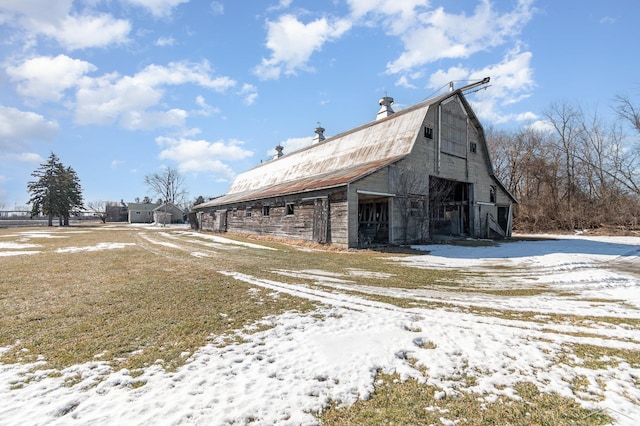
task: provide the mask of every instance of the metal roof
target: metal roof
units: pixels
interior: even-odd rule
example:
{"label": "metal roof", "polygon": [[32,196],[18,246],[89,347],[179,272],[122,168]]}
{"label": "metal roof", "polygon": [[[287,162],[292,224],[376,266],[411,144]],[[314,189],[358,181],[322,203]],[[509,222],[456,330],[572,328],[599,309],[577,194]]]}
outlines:
{"label": "metal roof", "polygon": [[230,193],[205,203],[194,206],[194,210],[208,207],[226,205],[268,198],[278,196],[284,196],[343,186],[370,174],[381,168],[386,166],[402,158],[402,156],[357,165],[333,171],[289,181],[278,183],[241,192]]}
{"label": "metal roof", "polygon": [[128,203],[127,206],[128,210],[133,211],[153,211],[157,206],[158,208],[158,204],[154,203]]}
{"label": "metal roof", "polygon": [[237,176],[227,194],[195,207],[202,208],[228,204],[276,196],[321,189],[343,185],[361,178],[378,169],[402,158],[410,153],[421,129],[423,121],[431,105],[442,100],[443,96],[413,106],[395,113],[386,118],[374,121],[307,147],[260,165]]}

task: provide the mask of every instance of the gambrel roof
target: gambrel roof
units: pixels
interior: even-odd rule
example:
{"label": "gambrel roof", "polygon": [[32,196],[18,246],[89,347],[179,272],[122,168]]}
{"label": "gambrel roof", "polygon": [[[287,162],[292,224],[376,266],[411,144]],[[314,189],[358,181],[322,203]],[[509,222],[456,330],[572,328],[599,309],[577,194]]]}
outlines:
{"label": "gambrel roof", "polygon": [[448,98],[457,95],[464,99],[459,89],[435,98],[427,100],[384,118],[374,121],[262,164],[237,176],[227,194],[194,207],[196,209],[219,206],[262,199],[276,196],[307,192],[341,186],[358,180],[409,155],[422,129],[422,125],[429,110]]}

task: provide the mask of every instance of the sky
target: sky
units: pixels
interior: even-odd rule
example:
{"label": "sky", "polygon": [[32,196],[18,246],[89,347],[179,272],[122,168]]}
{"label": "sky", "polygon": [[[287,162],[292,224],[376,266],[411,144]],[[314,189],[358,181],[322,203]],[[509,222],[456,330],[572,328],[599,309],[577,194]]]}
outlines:
{"label": "sky", "polygon": [[[284,279],[266,279],[231,270],[217,271],[252,285],[246,295],[247,300],[263,301],[254,288],[270,289],[267,297],[276,298],[283,293],[317,302],[318,308],[309,312],[292,311],[268,318],[234,335],[211,335],[211,343],[197,350],[183,353],[185,365],[172,372],[162,368],[162,359],[138,372],[110,367],[103,352],[96,354],[93,361],[52,372],[43,359],[35,364],[0,364],[0,416],[16,425],[210,424],[295,425],[317,424],[313,413],[322,410],[330,400],[343,407],[370,396],[382,383],[376,372],[397,373],[403,381],[412,377],[435,388],[435,403],[425,403],[424,409],[438,414],[441,425],[453,426],[461,422],[439,402],[472,391],[487,405],[519,398],[512,386],[523,381],[532,383],[542,392],[553,392],[578,401],[581,406],[612,416],[617,426],[636,426],[640,419],[638,378],[640,368],[611,355],[598,358],[598,366],[583,365],[580,352],[565,352],[572,344],[640,351],[640,330],[623,320],[640,319],[640,278],[615,267],[625,265],[629,269],[640,261],[640,237],[591,237],[584,235],[569,235],[477,247],[439,244],[419,247],[425,254],[386,260],[417,268],[440,268],[468,272],[465,291],[431,288],[399,289],[380,286],[391,274],[351,268],[343,272],[316,270],[271,270]],[[241,243],[215,235],[197,234],[183,228],[141,227],[140,237],[154,246],[154,254],[174,255],[178,252],[199,258],[216,257],[228,250],[245,250]],[[67,254],[99,250],[124,250],[127,246],[109,241],[117,226],[98,245],[58,247],[69,233],[85,231],[56,228],[45,231],[15,231],[0,238],[0,256],[28,256],[51,250]],[[402,307],[376,301],[381,296],[418,300],[423,307]],[[532,289],[521,296],[499,296],[495,290]],[[220,312],[222,316],[233,322],[235,312]],[[549,315],[567,316],[568,321],[552,320]],[[498,313],[524,311],[522,317]],[[49,248],[50,238],[56,238],[56,248]],[[495,292],[479,291],[486,285]],[[9,348],[0,347],[0,358]],[[370,287],[355,280],[371,281]]]}
{"label": "sky", "polygon": [[285,154],[311,143],[315,128],[320,124],[328,137],[374,120],[382,96],[392,96],[397,111],[446,91],[450,80],[458,87],[490,76],[490,87],[468,96],[484,126],[512,129],[538,123],[551,103],[566,101],[609,116],[615,95],[640,99],[640,83],[638,54],[640,2],[629,0],[567,2],[552,0],[466,0],[455,2],[439,0],[251,0],[245,1],[137,0],[0,0],[0,210],[24,207],[29,199],[27,185],[33,172],[53,153],[76,171],[81,183],[85,202],[133,200],[147,196],[157,198],[144,183],[144,177],[171,167],[180,170],[190,199],[224,195],[235,176],[272,158],[275,145],[283,145]]}

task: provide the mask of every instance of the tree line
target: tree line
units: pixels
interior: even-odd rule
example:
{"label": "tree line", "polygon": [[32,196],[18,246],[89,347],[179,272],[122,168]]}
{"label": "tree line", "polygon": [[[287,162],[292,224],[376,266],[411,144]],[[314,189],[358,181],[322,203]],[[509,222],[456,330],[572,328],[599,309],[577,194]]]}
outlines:
{"label": "tree line", "polygon": [[[39,166],[31,175],[35,180],[28,182],[27,187],[30,197],[28,202],[31,206],[31,216],[45,215],[48,219],[48,226],[52,226],[54,217],[58,217],[60,226],[68,226],[70,217],[81,212],[86,208],[90,211],[104,223],[107,219],[106,202],[102,201],[91,202],[85,207],[83,203],[82,189],[76,172],[70,167],[65,167],[55,154],[51,153],[47,161]],[[162,171],[145,176],[145,183],[151,192],[160,197],[156,204],[171,203],[189,211],[191,205],[187,200],[187,194],[184,177],[176,168],[166,167]],[[200,197],[195,202],[204,202],[204,198]],[[151,203],[150,197],[145,197],[145,202]]]}
{"label": "tree line", "polygon": [[[613,108],[617,118],[609,122],[597,113],[587,113],[577,106],[566,101],[553,103],[544,112],[545,129],[536,129],[530,126],[514,131],[486,130],[486,136],[496,175],[518,201],[514,211],[514,230],[522,232],[534,232],[560,230],[589,229],[604,227],[614,227],[626,229],[640,229],[640,111],[628,97],[617,96]],[[625,134],[625,129],[631,129],[632,135]]]}
{"label": "tree line", "polygon": [[[514,231],[533,232],[611,227],[640,230],[640,109],[627,97],[618,96],[613,106],[617,119],[609,122],[597,113],[587,113],[577,106],[566,101],[553,103],[543,112],[546,128],[542,129],[528,126],[512,131],[486,129],[486,138],[496,175],[518,202],[514,209]],[[28,184],[33,215],[43,214],[47,216],[51,227],[53,217],[59,217],[61,224],[68,225],[70,216],[83,209],[82,191],[78,177],[72,167],[65,167],[53,152],[47,161],[31,174],[36,179]],[[171,167],[145,177],[145,185],[164,202],[180,203],[186,200],[183,175]],[[205,202],[200,196],[194,204]],[[632,135],[625,134],[625,129],[631,129]],[[412,205],[407,207],[407,211],[415,210]]]}

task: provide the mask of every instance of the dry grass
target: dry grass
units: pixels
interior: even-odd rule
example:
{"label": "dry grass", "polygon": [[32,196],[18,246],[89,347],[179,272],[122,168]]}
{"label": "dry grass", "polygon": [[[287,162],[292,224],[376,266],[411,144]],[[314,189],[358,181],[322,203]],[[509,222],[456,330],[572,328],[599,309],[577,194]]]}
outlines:
{"label": "dry grass", "polygon": [[384,424],[415,425],[443,424],[443,419],[462,425],[476,426],[487,425],[548,425],[561,426],[578,425],[591,426],[609,424],[613,419],[604,413],[583,408],[574,400],[555,394],[540,393],[534,384],[523,382],[513,386],[521,400],[515,400],[503,397],[490,402],[481,395],[470,393],[460,393],[454,397],[442,395],[436,388],[419,383],[413,379],[401,382],[397,375],[378,375],[374,394],[368,401],[359,401],[348,408],[342,409],[333,404],[319,417],[323,425],[380,425]]}
{"label": "dry grass", "polygon": [[[217,272],[234,271],[288,283],[320,285],[312,280],[283,276],[278,270],[321,270],[343,275],[351,281],[349,293],[403,307],[446,308],[505,319],[545,323],[585,325],[593,324],[593,318],[457,306],[453,303],[425,301],[358,292],[359,285],[387,288],[429,289],[447,292],[481,292],[503,296],[529,297],[539,295],[545,289],[480,290],[469,283],[471,276],[460,272],[411,268],[389,259],[405,254],[370,251],[337,250],[321,251],[318,247],[262,238],[260,244],[272,247],[277,251],[243,247],[207,247],[206,235],[184,237],[177,232],[103,227],[38,228],[58,238],[31,237],[27,242],[41,244],[40,254],[0,257],[0,347],[12,347],[0,359],[4,363],[45,360],[47,368],[59,369],[80,363],[99,360],[132,370],[132,377],[138,376],[141,368],[160,361],[167,369],[174,369],[184,363],[189,354],[220,336],[251,326],[265,317],[291,310],[310,312],[315,306],[311,302],[283,294],[272,298],[272,291],[254,287]],[[374,396],[343,410],[333,406],[320,416],[323,424],[441,424],[440,418],[460,420],[460,424],[477,425],[509,424],[598,425],[612,421],[604,414],[582,409],[575,401],[552,394],[540,394],[532,384],[522,383],[515,387],[523,401],[502,398],[488,403],[481,395],[462,393],[456,398],[440,398],[435,388],[410,380],[401,383],[396,376],[379,375]],[[635,367],[640,364],[637,354],[627,351],[576,345],[566,350],[575,357],[563,356],[558,362],[569,363],[580,357],[583,367],[597,369],[625,360]],[[103,242],[129,244],[122,249],[57,253],[60,248],[94,246]],[[639,327],[640,320],[620,318],[598,318],[601,323]],[[0,241],[18,241],[21,230],[0,230]],[[572,384],[576,392],[584,391],[586,383],[578,376]],[[240,242],[256,242],[242,235],[224,235]],[[424,349],[436,349],[435,343],[425,340],[417,344]],[[368,271],[373,275],[361,276],[349,274],[354,269]],[[192,251],[204,252],[208,257],[195,258]],[[151,240],[178,244],[174,246],[158,244]],[[391,278],[376,278],[375,272]],[[145,381],[138,381],[135,386],[143,386]]]}
{"label": "dry grass", "polygon": [[[210,257],[199,259],[191,256],[191,250],[203,250],[200,245],[181,240],[178,249],[151,243],[148,239],[172,242],[153,230],[147,231],[131,228],[89,227],[15,229],[0,230],[1,241],[18,241],[29,236],[28,244],[40,244],[40,254],[0,257],[0,347],[13,347],[1,357],[3,362],[31,362],[44,358],[48,367],[60,369],[78,363],[98,360],[133,369],[143,367],[161,360],[167,368],[172,369],[184,363],[186,352],[192,352],[217,336],[248,326],[264,317],[295,309],[305,311],[314,308],[311,302],[282,294],[277,298],[270,297],[271,291],[256,288],[221,274],[216,271],[240,271],[247,274],[298,284],[301,280],[277,275],[271,271],[278,268],[299,269],[318,269],[344,272],[353,268],[390,273],[396,278],[393,283],[412,288],[455,282],[457,274],[442,271],[412,270],[384,260],[385,255],[376,252],[332,251],[305,251],[277,241],[262,240],[261,244],[274,247],[277,251],[246,248],[209,251]],[[89,247],[105,242],[127,244],[123,249],[57,253],[58,249]],[[351,277],[357,283],[388,286],[387,280]],[[241,235],[231,235],[233,239],[242,242],[251,241]]]}
{"label": "dry grass", "polygon": [[[13,346],[2,358],[3,362],[31,362],[43,357],[49,367],[60,368],[87,361],[102,360],[130,368],[138,368],[162,360],[168,369],[174,368],[184,362],[184,353],[193,351],[203,346],[214,336],[247,326],[266,316],[294,309],[304,311],[313,308],[309,302],[283,295],[277,298],[270,297],[268,291],[254,288],[215,272],[212,267],[189,256],[169,256],[155,255],[135,245],[120,249],[73,253],[55,253],[56,248],[72,246],[91,246],[101,242],[135,243],[135,231],[103,231],[63,234],[59,230],[53,234],[69,238],[38,239],[42,254],[0,257],[0,267],[3,273],[0,279],[0,346]],[[214,266],[223,270],[226,265],[218,259]]]}

